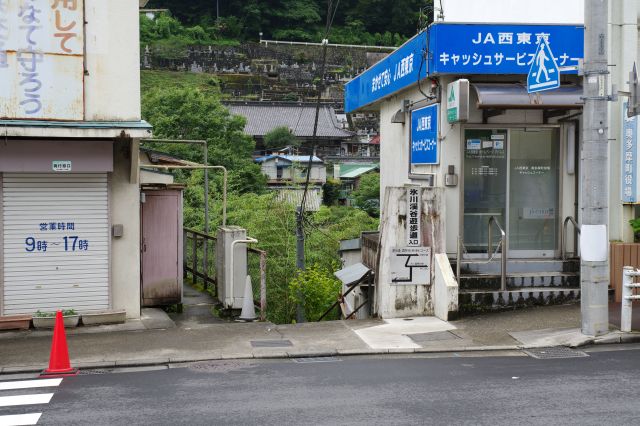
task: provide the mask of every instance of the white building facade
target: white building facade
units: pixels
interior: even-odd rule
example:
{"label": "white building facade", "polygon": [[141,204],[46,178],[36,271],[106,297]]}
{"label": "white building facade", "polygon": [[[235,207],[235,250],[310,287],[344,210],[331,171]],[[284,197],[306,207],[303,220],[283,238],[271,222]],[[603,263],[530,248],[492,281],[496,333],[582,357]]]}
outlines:
{"label": "white building facade", "polygon": [[[131,0],[18,1],[0,0],[0,82],[0,126],[2,130],[0,149],[0,315],[32,314],[38,310],[74,309],[79,313],[125,309],[128,319],[140,317],[140,196],[138,163],[139,139],[151,137],[151,126],[141,120],[140,103],[138,2]],[[111,233],[114,225],[122,225],[116,234]]]}
{"label": "white building facade", "polygon": [[[376,295],[376,312],[383,317],[433,315],[437,302],[432,283],[436,273],[432,268],[412,271],[432,275],[425,283],[399,285],[392,259],[401,247],[431,247],[431,255],[446,253],[454,266],[460,257],[482,260],[494,254],[497,268],[503,255],[513,264],[521,260],[552,264],[566,252],[576,254],[576,240],[569,224],[566,240],[562,238],[563,225],[569,216],[580,223],[580,164],[582,92],[582,77],[577,73],[584,51],[584,2],[580,0],[535,2],[443,0],[434,12],[434,24],[346,85],[346,112],[380,111],[381,155],[381,236]],[[609,167],[610,209],[609,240],[633,241],[633,232],[627,221],[635,216],[633,203],[624,203],[624,159],[621,147],[624,96],[610,103],[609,120]],[[609,39],[611,82],[620,90],[627,90],[628,74],[638,56],[638,17],[640,1],[635,0],[609,1]],[[539,39],[546,39],[561,73],[559,89],[528,94],[527,75],[536,64]],[[549,283],[534,283],[524,293],[521,289],[501,287],[489,295],[496,300],[549,299]],[[551,285],[558,295],[579,298],[579,286],[566,284],[560,269]],[[410,189],[418,189],[419,211],[412,208]],[[506,238],[498,250],[500,232],[495,222],[504,230]],[[494,233],[489,249],[489,229]]]}

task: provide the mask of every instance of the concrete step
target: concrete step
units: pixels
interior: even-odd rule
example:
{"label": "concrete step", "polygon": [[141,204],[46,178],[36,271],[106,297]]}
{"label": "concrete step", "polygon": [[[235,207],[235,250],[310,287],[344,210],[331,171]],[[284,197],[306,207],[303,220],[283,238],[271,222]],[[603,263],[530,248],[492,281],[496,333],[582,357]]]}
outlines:
{"label": "concrete step", "polygon": [[[509,289],[520,289],[536,287],[553,288],[567,287],[570,288],[578,288],[580,284],[579,274],[575,272],[523,272],[519,273],[510,273],[506,275],[506,284]],[[500,289],[500,282],[501,278],[500,274],[492,274],[477,273],[460,275],[459,284],[461,290],[472,289],[493,290],[495,291]]]}
{"label": "concrete step", "polygon": [[537,306],[573,303],[580,301],[580,289],[571,287],[557,287],[553,288],[545,287],[530,287],[516,290],[498,291],[491,291],[474,289],[462,290],[459,293],[459,311],[461,315],[466,315],[474,313],[489,312]]}

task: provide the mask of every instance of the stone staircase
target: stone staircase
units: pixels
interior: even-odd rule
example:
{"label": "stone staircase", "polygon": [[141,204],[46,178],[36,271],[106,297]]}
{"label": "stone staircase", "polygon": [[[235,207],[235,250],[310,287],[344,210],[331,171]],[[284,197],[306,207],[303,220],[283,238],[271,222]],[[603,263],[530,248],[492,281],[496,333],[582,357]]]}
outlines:
{"label": "stone staircase", "polygon": [[[506,290],[501,290],[500,284],[501,280],[499,260],[488,263],[484,260],[465,260],[461,267],[461,272],[458,280],[459,288],[459,313],[463,315],[473,313],[506,310],[531,306],[562,304],[580,301],[580,282],[579,275],[580,263],[579,259],[560,260],[556,259],[512,259],[507,262]],[[455,271],[455,258],[451,264]]]}

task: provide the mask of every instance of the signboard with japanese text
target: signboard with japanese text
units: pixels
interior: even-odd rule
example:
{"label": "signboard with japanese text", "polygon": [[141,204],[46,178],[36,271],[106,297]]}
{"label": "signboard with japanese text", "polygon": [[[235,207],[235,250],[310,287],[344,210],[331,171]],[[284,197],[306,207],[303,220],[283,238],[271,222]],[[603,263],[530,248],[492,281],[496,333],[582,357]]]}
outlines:
{"label": "signboard with japanese text", "polygon": [[410,165],[421,164],[438,164],[439,160],[438,153],[438,134],[439,104],[434,104],[411,111],[410,152]]}
{"label": "signboard with japanese text", "polygon": [[435,23],[380,61],[346,84],[345,89],[345,111],[348,113],[371,104],[415,84],[428,76],[443,74],[527,74],[534,61],[538,40],[544,38],[555,55],[556,64],[561,67],[576,66],[584,56],[584,27],[574,25],[473,24]]}
{"label": "signboard with japanese text", "polygon": [[84,48],[83,27],[84,23],[83,0],[0,0],[0,118],[13,119],[82,120],[84,116],[84,95],[83,90],[84,68]]}
{"label": "signboard with japanese text", "polygon": [[407,234],[407,246],[411,247],[420,246],[421,244],[421,193],[419,187],[411,187],[407,189],[407,228],[406,226]]}
{"label": "signboard with japanese text", "polygon": [[350,112],[394,93],[426,77],[427,73],[427,67],[423,60],[426,49],[426,31],[423,31],[360,75],[347,83],[345,87],[345,112]]}
{"label": "signboard with japanese text", "polygon": [[392,285],[431,285],[431,247],[400,247],[391,249],[390,270]]}
{"label": "signboard with japanese text", "polygon": [[638,116],[627,117],[626,111],[628,102],[624,102],[622,106],[622,118],[621,151],[622,155],[621,162],[621,170],[622,174],[621,179],[622,184],[621,193],[621,198],[623,203],[637,203],[639,199],[637,190],[638,168]]}
{"label": "signboard with japanese text", "polygon": [[546,41],[553,52],[558,66],[577,66],[580,59],[584,58],[584,27],[572,25],[513,25],[491,24],[435,24],[430,27],[430,50],[432,54],[429,66],[429,75],[438,74],[527,74],[534,62],[538,42],[542,38]]}
{"label": "signboard with japanese text", "polygon": [[69,161],[54,160],[53,162],[52,160],[52,170],[55,172],[68,172],[72,171],[72,163],[73,162]]}

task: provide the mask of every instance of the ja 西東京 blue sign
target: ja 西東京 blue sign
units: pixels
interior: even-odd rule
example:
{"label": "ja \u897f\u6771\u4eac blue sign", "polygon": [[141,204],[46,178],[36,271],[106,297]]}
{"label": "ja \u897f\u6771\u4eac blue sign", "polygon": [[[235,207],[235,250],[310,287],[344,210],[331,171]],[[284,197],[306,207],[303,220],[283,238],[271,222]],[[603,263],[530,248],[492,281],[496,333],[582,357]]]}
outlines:
{"label": "ja \u897f\u6771\u4eac blue sign", "polygon": [[555,58],[552,53],[548,43],[543,36],[539,41],[527,79],[527,89],[528,93],[533,93],[560,88],[560,71]]}
{"label": "ja \u897f\u6771\u4eac blue sign", "polygon": [[584,26],[574,25],[471,24],[435,23],[346,84],[345,89],[345,112],[349,113],[378,101],[416,84],[427,77],[441,75],[499,75],[503,74],[528,75],[536,56],[536,50],[540,40],[544,39],[553,53],[558,67],[575,67],[584,56]]}
{"label": "ja \u897f\u6771\u4eac blue sign", "polygon": [[429,49],[431,53],[429,67],[429,75],[438,74],[527,74],[535,60],[537,47],[540,41],[544,40],[556,55],[557,64],[562,67],[576,66],[584,56],[584,27],[572,25],[460,24],[433,24],[429,30]]}
{"label": "ja \u897f\u6771\u4eac blue sign", "polygon": [[439,160],[438,155],[438,130],[439,104],[433,104],[428,106],[411,111],[410,154],[410,162],[412,165],[421,164],[438,164]]}
{"label": "ja \u897f\u6771\u4eac blue sign", "polygon": [[424,62],[427,38],[426,31],[423,31],[383,59],[345,85],[345,112],[350,112],[381,99],[415,83],[420,79],[424,79],[427,74],[427,66]]}

